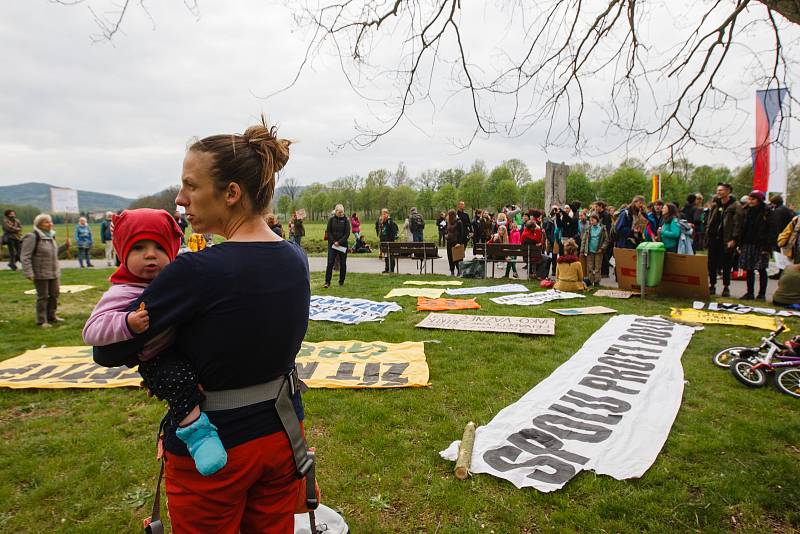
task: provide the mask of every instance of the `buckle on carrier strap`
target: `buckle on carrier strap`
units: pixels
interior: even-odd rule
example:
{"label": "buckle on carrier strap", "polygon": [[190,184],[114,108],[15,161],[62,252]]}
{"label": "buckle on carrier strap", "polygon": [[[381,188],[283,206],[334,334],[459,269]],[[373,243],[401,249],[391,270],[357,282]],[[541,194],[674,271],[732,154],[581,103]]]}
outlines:
{"label": "buckle on carrier strap", "polygon": [[[315,457],[313,452],[309,452],[293,402],[293,398],[297,392],[303,393],[308,389],[299,377],[295,368],[291,373],[268,382],[234,390],[212,391],[204,391],[206,398],[200,405],[202,411],[214,411],[234,409],[271,400],[275,400],[275,409],[290,442],[294,456],[297,478],[302,478],[310,475],[311,480],[307,480],[313,491],[314,485],[313,477]],[[318,500],[315,493],[313,501],[309,500],[308,507],[314,510],[318,505]]]}

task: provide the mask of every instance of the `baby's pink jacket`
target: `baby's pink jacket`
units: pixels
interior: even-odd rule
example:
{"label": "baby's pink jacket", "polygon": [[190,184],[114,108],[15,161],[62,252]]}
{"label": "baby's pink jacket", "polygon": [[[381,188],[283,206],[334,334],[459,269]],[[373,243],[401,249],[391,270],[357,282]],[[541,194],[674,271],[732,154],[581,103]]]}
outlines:
{"label": "baby's pink jacket", "polygon": [[[132,339],[133,335],[127,324],[128,306],[140,297],[146,286],[135,284],[113,284],[104,294],[92,312],[83,329],[83,338],[85,343],[94,346],[102,346]],[[140,356],[143,361],[149,360],[167,347],[172,344],[174,337],[171,329],[154,338],[146,344]]]}

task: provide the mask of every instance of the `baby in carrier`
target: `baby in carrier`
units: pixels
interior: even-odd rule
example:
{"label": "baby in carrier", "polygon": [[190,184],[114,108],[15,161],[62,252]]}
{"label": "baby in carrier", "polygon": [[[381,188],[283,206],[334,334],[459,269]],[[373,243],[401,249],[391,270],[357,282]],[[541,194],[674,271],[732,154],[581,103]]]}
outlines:
{"label": "baby in carrier", "polygon": [[[112,284],[95,307],[83,330],[84,341],[89,345],[102,346],[128,340],[147,331],[149,327],[149,318],[144,302],[137,311],[128,312],[127,308],[138,299],[148,285],[177,255],[181,242],[182,232],[171,215],[165,211],[143,208],[124,212],[113,217],[113,246],[121,264],[110,278]],[[138,367],[145,387],[161,400],[166,400],[169,405],[169,415],[178,425],[175,435],[186,444],[199,472],[205,476],[215,473],[227,463],[227,455],[216,428],[198,406],[204,397],[198,386],[197,374],[188,360],[177,357],[170,351],[164,351],[174,343],[174,332],[170,329],[150,340],[140,353]]]}

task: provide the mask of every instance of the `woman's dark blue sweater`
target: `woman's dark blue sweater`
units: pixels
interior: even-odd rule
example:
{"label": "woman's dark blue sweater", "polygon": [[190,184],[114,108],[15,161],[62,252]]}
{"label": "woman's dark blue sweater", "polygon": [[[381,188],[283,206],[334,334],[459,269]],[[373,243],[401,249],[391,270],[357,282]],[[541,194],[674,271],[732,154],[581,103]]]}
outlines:
{"label": "woman's dark blue sweater", "polygon": [[[138,364],[137,355],[146,341],[170,327],[176,329],[176,344],[158,357],[176,357],[188,359],[197,371],[201,386],[208,391],[240,388],[266,382],[291,372],[307,329],[310,297],[308,261],[300,248],[286,241],[270,242],[229,242],[194,253],[184,253],[165,268],[129,309],[133,311],[144,301],[150,317],[150,329],[145,333],[125,342],[94,348],[94,360],[101,365],[111,367]],[[208,412],[209,419],[216,425],[223,444],[228,448],[282,430],[272,400],[240,409]],[[173,428],[167,427],[166,450],[178,454],[188,454],[182,442],[175,437]],[[302,421],[303,411],[298,395],[294,404]]]}

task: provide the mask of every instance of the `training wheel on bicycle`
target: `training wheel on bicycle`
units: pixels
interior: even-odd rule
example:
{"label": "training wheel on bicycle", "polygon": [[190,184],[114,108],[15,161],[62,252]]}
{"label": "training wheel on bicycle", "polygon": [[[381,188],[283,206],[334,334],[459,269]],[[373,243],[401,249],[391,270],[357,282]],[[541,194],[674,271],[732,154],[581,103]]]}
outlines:
{"label": "training wheel on bicycle", "polygon": [[800,398],[800,368],[793,367],[780,370],[774,375],[774,384],[777,389],[783,393],[787,394],[796,398]]}
{"label": "training wheel on bicycle", "polygon": [[733,374],[740,382],[749,387],[755,388],[762,387],[767,383],[767,375],[762,368],[755,369],[755,364],[746,359],[737,357],[730,360],[730,369]]}
{"label": "training wheel on bicycle", "polygon": [[749,349],[749,347],[737,346],[723,349],[717,353],[712,357],[712,362],[717,366],[725,369],[729,368],[730,362],[733,358],[739,357],[742,351]]}

